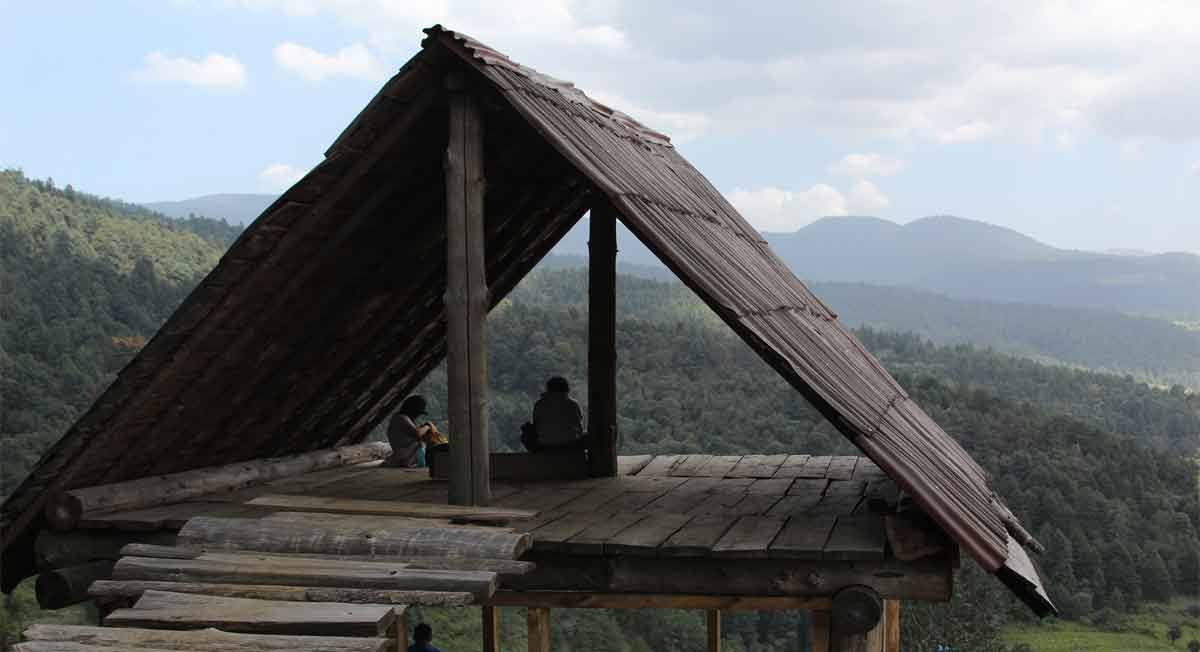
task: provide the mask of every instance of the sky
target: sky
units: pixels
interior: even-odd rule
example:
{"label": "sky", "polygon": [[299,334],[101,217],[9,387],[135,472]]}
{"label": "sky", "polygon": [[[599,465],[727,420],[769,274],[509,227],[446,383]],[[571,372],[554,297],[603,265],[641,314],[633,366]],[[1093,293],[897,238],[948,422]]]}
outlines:
{"label": "sky", "polygon": [[676,147],[762,231],[792,231],[822,216],[871,215],[899,222],[946,213],[1003,225],[1063,248],[1200,252],[1200,41],[1200,2],[1033,1],[973,2],[918,0],[871,2],[584,0],[80,0],[68,2],[0,0],[0,165],[82,190],[135,202],[180,199],[211,193],[283,191],[310,167],[388,78],[420,48],[421,28],[437,23],[466,32],[528,66],[573,82],[586,93],[670,135]]}

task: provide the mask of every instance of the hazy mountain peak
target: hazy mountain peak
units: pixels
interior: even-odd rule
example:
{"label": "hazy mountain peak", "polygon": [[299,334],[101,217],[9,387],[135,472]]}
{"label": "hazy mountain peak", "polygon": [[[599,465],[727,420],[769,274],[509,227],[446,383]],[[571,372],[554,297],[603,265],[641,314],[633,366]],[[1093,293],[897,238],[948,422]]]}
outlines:
{"label": "hazy mountain peak", "polygon": [[217,219],[222,219],[235,224],[247,224],[257,218],[278,196],[271,194],[236,193],[218,193],[183,200],[154,202],[143,204],[152,210],[177,218],[186,218],[190,214]]}

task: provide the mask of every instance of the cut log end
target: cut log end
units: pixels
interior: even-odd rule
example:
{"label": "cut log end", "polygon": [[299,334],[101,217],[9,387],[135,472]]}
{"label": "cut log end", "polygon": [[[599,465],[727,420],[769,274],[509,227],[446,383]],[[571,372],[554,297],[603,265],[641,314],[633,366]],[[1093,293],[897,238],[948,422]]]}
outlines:
{"label": "cut log end", "polygon": [[83,505],[79,498],[67,492],[57,492],[47,500],[44,514],[51,528],[57,531],[67,531],[75,528],[83,513]]}
{"label": "cut log end", "polygon": [[93,581],[111,578],[114,566],[113,561],[103,560],[77,566],[44,572],[38,576],[35,585],[35,592],[39,606],[45,609],[58,609],[89,600],[88,587]]}
{"label": "cut log end", "polygon": [[877,626],[883,614],[883,602],[876,590],[863,586],[852,586],[841,590],[833,597],[832,614],[832,623],[834,631],[846,634],[865,634]]}

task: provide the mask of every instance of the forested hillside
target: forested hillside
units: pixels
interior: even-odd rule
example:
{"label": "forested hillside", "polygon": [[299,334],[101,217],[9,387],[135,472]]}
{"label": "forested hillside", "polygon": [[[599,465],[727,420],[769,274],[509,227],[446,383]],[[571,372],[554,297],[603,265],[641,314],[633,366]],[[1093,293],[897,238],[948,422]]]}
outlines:
{"label": "forested hillside", "polygon": [[[1070,618],[1089,619],[1105,609],[1122,611],[1148,600],[1200,590],[1200,510],[1192,461],[1200,434],[1200,398],[1186,392],[1153,389],[1130,378],[1046,366],[964,346],[937,347],[918,337],[870,331],[860,334],[920,403],[992,473],[999,491],[1051,551],[1042,561],[1055,599]],[[179,224],[143,210],[30,181],[10,171],[0,187],[0,456],[2,491],[9,489],[165,318],[236,234],[236,228],[203,219]],[[682,286],[622,276],[617,285],[621,452],[847,453],[853,448]],[[573,380],[577,397],[586,401],[586,274],[581,270],[547,268],[533,274],[489,316],[492,427],[497,447],[516,448],[519,430],[546,377],[560,372]],[[951,605],[906,607],[905,646],[955,644],[958,650],[999,650],[994,633],[1004,618],[1020,618],[1022,612],[991,579],[967,570]],[[581,612],[559,615],[554,631],[567,650],[571,639],[621,642],[611,649],[646,650],[700,646],[697,615],[672,612]],[[731,650],[782,651],[803,647],[802,615],[737,615],[726,624]],[[444,417],[445,378],[440,369],[424,383],[434,417]],[[454,627],[465,638],[476,626],[432,613],[453,643]]]}
{"label": "forested hillside", "polygon": [[0,495],[7,495],[41,453],[103,389],[135,350],[151,336],[202,275],[209,271],[239,230],[219,221],[201,219],[173,220],[138,207],[77,192],[69,186],[60,190],[50,182],[27,180],[19,171],[0,171],[0,447]]}

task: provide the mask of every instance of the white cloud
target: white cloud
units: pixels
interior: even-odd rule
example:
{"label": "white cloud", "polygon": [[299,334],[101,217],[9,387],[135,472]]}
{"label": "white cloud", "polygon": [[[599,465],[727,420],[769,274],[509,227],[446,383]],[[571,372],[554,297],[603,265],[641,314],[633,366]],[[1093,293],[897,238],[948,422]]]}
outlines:
{"label": "white cloud", "polygon": [[1192,172],[1197,175],[1200,175],[1200,160],[1199,160],[1192,164],[1191,169]]}
{"label": "white cloud", "polygon": [[792,191],[773,186],[747,190],[736,187],[727,198],[757,230],[767,232],[789,232],[794,231],[822,217],[847,214],[847,201],[843,194],[827,184],[816,184],[806,190]]}
{"label": "white cloud", "polygon": [[573,33],[579,41],[590,45],[615,49],[620,49],[628,46],[626,35],[621,31],[609,25],[592,26],[576,28]]}
{"label": "white cloud", "polygon": [[650,128],[669,136],[674,144],[685,143],[700,138],[712,128],[712,119],[708,116],[700,113],[665,110],[657,110],[637,105],[624,98],[600,92],[587,94],[593,99],[609,107],[622,112]]}
{"label": "white cloud", "polygon": [[985,121],[975,121],[966,124],[962,124],[953,128],[939,132],[936,139],[943,144],[952,144],[972,142],[984,139],[991,135],[996,130],[993,125]]}
{"label": "white cloud", "polygon": [[266,166],[259,174],[259,188],[264,192],[278,193],[287,189],[293,185],[305,175],[306,171],[289,164],[281,163],[273,163]]}
{"label": "white cloud", "polygon": [[847,203],[849,211],[856,214],[873,214],[887,207],[890,203],[889,198],[873,183],[864,179],[859,179],[854,185]]}
{"label": "white cloud", "polygon": [[847,155],[838,161],[830,165],[830,172],[837,175],[860,178],[880,176],[892,176],[901,172],[907,167],[907,162],[903,160],[889,157],[876,153],[853,153]]}
{"label": "white cloud", "polygon": [[199,87],[221,89],[237,89],[245,86],[247,79],[245,68],[237,58],[216,53],[210,53],[202,59],[192,59],[185,57],[171,57],[159,51],[148,53],[144,58],[142,67],[133,74],[136,79],[150,81],[180,82]]}
{"label": "white cloud", "polygon": [[291,42],[282,42],[273,49],[274,59],[280,67],[308,81],[320,81],[330,77],[343,76],[367,80],[380,80],[386,76],[388,70],[362,43],[355,43],[345,47],[332,54],[328,54]]}

